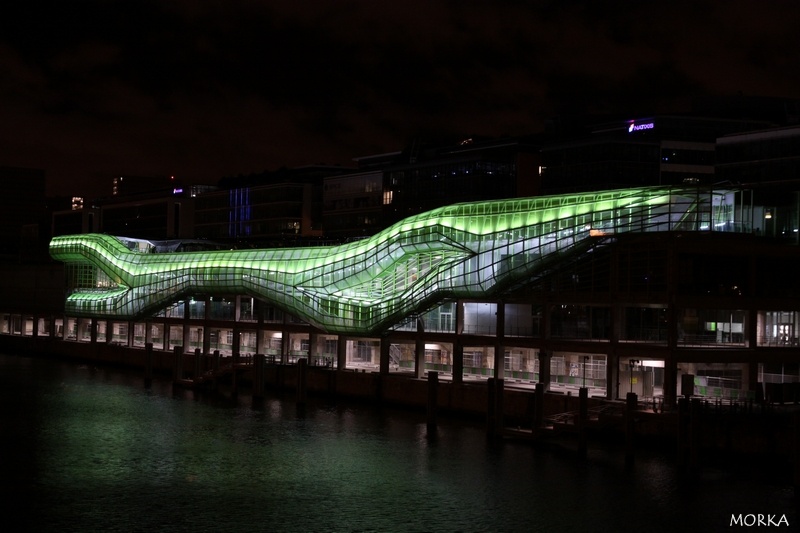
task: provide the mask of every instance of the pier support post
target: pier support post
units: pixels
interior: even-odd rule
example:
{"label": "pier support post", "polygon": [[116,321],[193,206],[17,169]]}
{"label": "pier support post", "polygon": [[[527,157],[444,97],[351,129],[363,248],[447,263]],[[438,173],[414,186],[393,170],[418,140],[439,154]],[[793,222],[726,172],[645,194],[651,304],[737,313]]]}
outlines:
{"label": "pier support post", "polygon": [[387,336],[382,336],[380,339],[380,348],[379,371],[380,375],[385,375],[389,374],[390,368],[390,351],[391,345],[389,340]]}
{"label": "pier support post", "polygon": [[436,435],[437,425],[438,393],[439,376],[437,371],[431,371],[428,373],[427,402],[427,433],[429,437]]}
{"label": "pier support post", "polygon": [[339,335],[337,342],[337,349],[336,370],[342,370],[346,369],[347,359],[347,344],[348,342],[346,337]]}
{"label": "pier support post", "polygon": [[501,379],[505,379],[505,345],[504,341],[505,323],[505,303],[501,301],[496,304],[496,329],[494,349],[494,377]]}
{"label": "pier support post", "polygon": [[464,350],[462,340],[458,339],[453,343],[452,374],[452,383],[461,385],[463,382],[464,357],[463,359]]}
{"label": "pier support post", "polygon": [[415,367],[414,371],[416,379],[420,379],[424,376],[425,370],[425,361],[424,322],[422,317],[417,317],[417,332],[415,342]]}
{"label": "pier support post", "polygon": [[307,358],[300,358],[297,363],[297,372],[296,395],[296,401],[297,405],[304,406],[307,400]]}
{"label": "pier support post", "polygon": [[539,368],[539,385],[543,386],[545,391],[549,389],[551,380],[551,366],[552,352],[543,349],[538,352]]}

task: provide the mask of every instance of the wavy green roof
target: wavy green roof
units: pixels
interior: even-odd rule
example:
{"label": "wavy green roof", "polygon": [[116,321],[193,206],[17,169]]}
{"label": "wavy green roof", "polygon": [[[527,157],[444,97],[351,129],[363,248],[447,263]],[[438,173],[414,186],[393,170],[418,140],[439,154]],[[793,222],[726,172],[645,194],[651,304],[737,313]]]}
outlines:
{"label": "wavy green roof", "polygon": [[175,301],[196,294],[249,294],[286,311],[328,332],[366,334],[382,330],[444,298],[485,298],[494,295],[504,286],[526,279],[566,253],[575,253],[595,240],[618,233],[683,230],[696,231],[733,227],[732,192],[677,188],[643,188],[450,205],[405,219],[370,238],[341,246],[193,252],[147,253],[130,249],[125,239],[99,234],[64,235],[51,240],[50,253],[55,260],[92,266],[105,274],[104,282],[74,290],[66,299],[66,313],[75,316],[92,316],[127,320],[149,316]]}

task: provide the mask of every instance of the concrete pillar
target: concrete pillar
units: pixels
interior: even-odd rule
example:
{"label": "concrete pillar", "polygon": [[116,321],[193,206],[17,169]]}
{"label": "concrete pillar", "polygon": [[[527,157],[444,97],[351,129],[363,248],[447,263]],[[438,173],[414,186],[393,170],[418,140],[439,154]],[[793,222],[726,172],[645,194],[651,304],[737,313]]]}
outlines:
{"label": "concrete pillar", "polygon": [[494,365],[494,377],[500,379],[504,379],[505,370],[504,366],[505,358],[505,345],[504,341],[505,323],[505,306],[504,302],[498,302],[496,308],[496,330],[494,350],[495,354]]}
{"label": "concrete pillar", "polygon": [[456,313],[455,316],[456,323],[455,331],[456,335],[462,335],[464,327],[464,303],[459,300],[455,302]]}
{"label": "concrete pillar", "polygon": [[424,331],[424,322],[422,318],[418,316],[417,321],[417,332],[415,344],[415,377],[421,379],[424,375],[425,354]]}
{"label": "concrete pillar", "polygon": [[538,383],[535,388],[534,397],[534,404],[533,427],[534,429],[543,427],[544,417],[544,399],[545,385],[542,383]]}
{"label": "concrete pillar", "polygon": [[389,373],[390,367],[390,349],[391,345],[388,337],[382,336],[380,339],[380,349],[379,372],[381,375],[385,375]]}
{"label": "concrete pillar", "polygon": [[204,354],[211,354],[211,329],[207,325],[203,325],[203,336],[202,341],[203,345],[202,350]]}
{"label": "concrete pillar", "polygon": [[[747,347],[752,348],[756,348],[758,345],[758,310],[755,308],[749,308],[747,316],[747,322],[745,330],[745,339]],[[757,272],[757,268],[753,268],[751,272]]]}
{"label": "concrete pillar", "polygon": [[319,351],[318,347],[319,337],[316,332],[309,332],[309,338],[308,361],[311,366],[319,366],[320,363],[319,358]]}
{"label": "concrete pillar", "polygon": [[550,366],[552,354],[549,350],[541,349],[538,354],[539,364],[539,384],[544,387],[543,390],[549,390],[551,379],[551,373]]}
{"label": "concrete pillar", "polygon": [[189,353],[193,353],[195,351],[192,349],[191,336],[191,327],[187,317],[188,317],[189,309],[188,301],[187,301],[184,308],[186,314],[183,323],[181,324],[182,330],[182,334],[183,344],[185,352]]}
{"label": "concrete pillar", "polygon": [[90,318],[90,339],[92,344],[96,344],[97,340],[98,324],[98,320],[95,318]]}
{"label": "concrete pillar", "polygon": [[343,370],[346,368],[347,354],[347,338],[340,335],[337,341],[337,355],[336,370]]}
{"label": "concrete pillar", "polygon": [[285,365],[289,363],[289,355],[291,347],[291,336],[289,332],[284,329],[282,332],[281,355],[281,364]]}
{"label": "concrete pillar", "polygon": [[674,350],[670,349],[664,361],[664,381],[663,386],[664,406],[669,409],[676,405],[677,397],[677,364]]}
{"label": "concrete pillar", "polygon": [[458,338],[457,338],[453,345],[452,374],[452,379],[454,384],[459,384],[463,383],[464,359],[464,349],[462,341]]}
{"label": "concrete pillar", "polygon": [[607,354],[606,377],[606,399],[613,400],[620,398],[619,367],[619,357],[615,350],[611,349]]}

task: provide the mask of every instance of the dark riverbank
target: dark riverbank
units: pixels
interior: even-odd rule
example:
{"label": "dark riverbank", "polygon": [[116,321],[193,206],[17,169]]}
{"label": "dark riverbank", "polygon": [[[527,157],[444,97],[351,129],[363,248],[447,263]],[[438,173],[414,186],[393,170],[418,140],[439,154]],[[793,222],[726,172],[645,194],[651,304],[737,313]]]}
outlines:
{"label": "dark riverbank", "polygon": [[[540,396],[541,406],[536,406],[537,396],[531,388],[502,387],[499,413],[495,411],[498,393],[484,382],[453,383],[439,380],[431,397],[431,383],[406,375],[312,367],[304,368],[302,392],[331,400],[389,406],[429,413],[434,409],[433,423],[438,415],[486,423],[487,433],[499,438],[525,441],[536,446],[557,447],[580,455],[585,445],[616,448],[633,457],[640,448],[658,450],[688,472],[702,467],[767,469],[785,481],[797,483],[800,479],[797,422],[800,416],[796,405],[722,404],[696,400],[679,409],[664,409],[658,404],[637,403],[635,411],[626,412],[624,402],[588,398],[585,408],[595,414],[582,423],[576,418],[582,406],[577,396],[549,392]],[[0,351],[127,369],[145,376],[145,350],[106,344],[92,344],[2,335],[0,339]],[[266,364],[263,373],[264,388],[270,393],[298,399],[299,365]],[[234,384],[231,375],[221,376],[217,383],[221,390],[253,392],[253,369],[249,368],[237,373]],[[176,364],[174,353],[152,352],[152,372],[167,379],[174,375]],[[180,360],[181,375],[191,377],[197,369],[211,367],[210,355],[197,363],[193,354],[184,354]],[[501,420],[495,423],[489,419],[499,414]]]}

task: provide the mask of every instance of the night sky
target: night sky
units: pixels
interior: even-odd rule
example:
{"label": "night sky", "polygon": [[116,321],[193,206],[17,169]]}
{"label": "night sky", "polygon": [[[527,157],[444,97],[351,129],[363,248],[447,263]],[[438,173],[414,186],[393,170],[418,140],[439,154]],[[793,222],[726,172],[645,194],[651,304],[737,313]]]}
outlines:
{"label": "night sky", "polygon": [[87,0],[44,1],[5,2],[0,11],[0,165],[42,168],[48,173],[50,194],[107,194],[113,175],[174,175],[188,182],[213,183],[224,176],[320,163],[350,166],[354,157],[401,150],[412,137],[520,135],[541,131],[545,120],[562,114],[627,113],[633,116],[685,111],[696,96],[736,94],[800,98],[800,3],[794,1],[555,1],[523,2],[340,0],[336,1],[180,0],[139,1]]}

